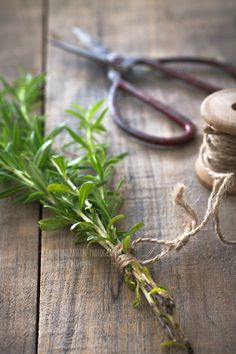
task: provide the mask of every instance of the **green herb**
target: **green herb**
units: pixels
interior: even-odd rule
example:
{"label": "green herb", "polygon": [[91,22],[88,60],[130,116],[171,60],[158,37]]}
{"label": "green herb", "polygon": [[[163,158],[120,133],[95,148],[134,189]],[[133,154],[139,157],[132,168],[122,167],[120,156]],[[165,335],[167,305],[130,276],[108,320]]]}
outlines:
{"label": "green herb", "polygon": [[[53,212],[54,216],[40,221],[39,225],[42,230],[54,230],[67,227],[74,231],[76,242],[97,243],[102,247],[112,256],[115,246],[120,245],[120,254],[129,255],[132,244],[132,237],[144,224],[139,222],[128,230],[123,231],[118,228],[116,223],[125,216],[118,213],[122,200],[120,189],[124,181],[123,178],[113,190],[109,184],[109,178],[116,164],[124,158],[127,154],[111,155],[107,152],[107,146],[100,141],[100,136],[106,130],[102,122],[107,109],[101,111],[103,104],[102,100],[87,109],[77,104],[73,105],[73,110],[67,111],[79,119],[79,134],[66,125],[57,126],[49,135],[44,136],[43,128],[45,117],[34,113],[41,96],[41,88],[44,83],[44,76],[40,75],[35,78],[28,74],[22,76],[12,86],[1,78],[2,86],[0,93],[0,182],[4,188],[0,195],[1,199],[14,194],[17,201],[28,203],[38,201],[45,208]],[[141,265],[134,257],[130,263],[122,269],[126,283],[135,293],[134,307],[139,305],[142,293],[157,316],[168,337],[168,341],[163,343],[163,347],[177,346],[185,350],[189,353],[193,352],[188,342],[173,317],[174,302],[165,289],[154,282],[147,268]],[[67,146],[73,145],[74,149],[78,154],[78,158],[71,160],[66,156],[56,154],[53,148],[53,140],[63,131],[67,132],[71,140]]]}

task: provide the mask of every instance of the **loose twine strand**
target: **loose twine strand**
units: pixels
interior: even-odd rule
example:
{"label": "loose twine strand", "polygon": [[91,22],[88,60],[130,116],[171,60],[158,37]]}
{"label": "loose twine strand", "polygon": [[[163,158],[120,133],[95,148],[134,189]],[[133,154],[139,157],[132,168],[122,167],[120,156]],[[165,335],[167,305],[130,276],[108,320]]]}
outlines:
{"label": "loose twine strand", "polygon": [[172,240],[160,240],[153,238],[141,237],[133,241],[130,248],[130,252],[124,254],[122,251],[122,244],[116,245],[111,254],[112,258],[118,269],[122,271],[126,267],[133,262],[138,260],[132,254],[133,250],[138,244],[145,243],[149,243],[156,244],[161,246],[161,251],[153,257],[145,260],[139,260],[139,264],[146,265],[159,260],[167,255],[173,250],[179,251],[186,245],[191,238],[199,233],[206,225],[212,216],[216,234],[221,242],[228,245],[235,245],[236,241],[226,240],[221,229],[219,211],[222,200],[225,195],[236,182],[236,137],[218,131],[210,126],[204,127],[204,136],[202,145],[200,149],[200,157],[202,165],[207,172],[214,180],[211,194],[209,198],[205,214],[201,222],[198,223],[196,212],[185,199],[184,195],[186,188],[183,184],[177,185],[174,194],[174,203],[183,208],[186,214],[186,225],[183,233]]}

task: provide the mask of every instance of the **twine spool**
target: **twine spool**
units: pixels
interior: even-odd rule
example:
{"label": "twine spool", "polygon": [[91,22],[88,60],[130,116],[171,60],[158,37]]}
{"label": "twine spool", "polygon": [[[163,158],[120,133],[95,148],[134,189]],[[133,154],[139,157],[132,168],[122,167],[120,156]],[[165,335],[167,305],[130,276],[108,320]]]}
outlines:
{"label": "twine spool", "polygon": [[[225,90],[218,91],[210,95],[202,102],[201,109],[201,115],[205,123],[203,143],[196,164],[196,172],[199,179],[203,185],[211,189],[216,179],[233,173],[236,177],[236,89],[223,89]],[[236,178],[232,178],[231,186],[227,189],[227,193],[236,195]]]}

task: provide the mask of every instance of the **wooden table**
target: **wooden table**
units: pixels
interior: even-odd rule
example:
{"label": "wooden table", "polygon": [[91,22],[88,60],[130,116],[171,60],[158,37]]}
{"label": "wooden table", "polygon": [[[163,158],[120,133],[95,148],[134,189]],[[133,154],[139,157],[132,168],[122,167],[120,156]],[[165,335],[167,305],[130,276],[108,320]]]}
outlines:
{"label": "wooden table", "polygon": [[[45,214],[37,205],[24,206],[13,204],[11,198],[0,202],[0,266],[0,353],[35,353],[126,354],[130,353],[149,354],[160,353],[159,344],[164,337],[163,332],[148,306],[143,305],[137,310],[132,307],[133,295],[123,284],[108,257],[101,257],[96,251],[91,258],[86,256],[84,247],[75,246],[73,236],[67,232],[39,233],[36,222]],[[61,121],[67,121],[71,126],[76,127],[76,121],[63,112],[73,101],[86,105],[106,96],[108,83],[101,68],[97,65],[47,46],[46,41],[50,32],[55,32],[69,40],[74,40],[70,32],[72,26],[77,25],[87,30],[121,53],[156,56],[169,55],[198,55],[218,57],[235,63],[236,49],[235,43],[236,33],[235,20],[236,0],[200,0],[196,1],[144,0],[97,1],[87,0],[53,0],[49,1],[9,0],[1,6],[0,21],[1,25],[0,38],[1,49],[0,72],[11,80],[16,77],[18,67],[22,66],[34,73],[48,71],[48,81],[42,109],[48,116],[46,129],[49,130]],[[184,215],[172,205],[172,189],[179,181],[187,184],[189,200],[194,203],[201,217],[204,212],[209,192],[199,184],[194,172],[194,165],[201,140],[201,121],[199,115],[199,106],[205,94],[179,83],[154,75],[144,82],[146,89],[189,116],[200,127],[196,140],[181,148],[170,150],[157,150],[140,145],[117,128],[108,116],[107,120],[108,134],[106,140],[112,143],[112,150],[118,152],[129,151],[130,155],[119,167],[114,178],[125,175],[127,179],[123,212],[128,216],[122,226],[127,227],[140,220],[146,223],[144,234],[155,237],[174,238],[183,228]],[[214,235],[213,226],[209,225],[179,253],[173,253],[151,269],[155,279],[166,285],[175,298],[178,317],[197,354],[234,354],[236,349],[236,301],[235,248],[221,244]],[[132,99],[121,96],[122,108],[133,124],[158,134],[171,134],[177,129]],[[224,201],[222,213],[225,234],[232,239],[235,231],[235,196]],[[234,82],[218,76],[222,86],[235,86]],[[139,256],[148,251],[144,247],[139,249]],[[212,74],[204,70],[204,76],[207,80]]]}

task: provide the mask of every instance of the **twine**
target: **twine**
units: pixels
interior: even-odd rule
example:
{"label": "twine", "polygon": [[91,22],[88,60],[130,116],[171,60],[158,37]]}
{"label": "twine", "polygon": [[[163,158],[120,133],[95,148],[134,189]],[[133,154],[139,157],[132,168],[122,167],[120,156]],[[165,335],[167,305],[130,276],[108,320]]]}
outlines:
{"label": "twine", "polygon": [[236,175],[236,137],[232,135],[221,132],[215,129],[211,126],[204,126],[204,132],[203,143],[200,150],[200,156],[202,160],[204,167],[211,176],[216,179],[225,174],[232,174]]}
{"label": "twine", "polygon": [[[221,242],[228,245],[235,245],[236,241],[226,240],[221,230],[219,211],[222,200],[224,196],[236,182],[236,137],[229,134],[221,133],[210,126],[204,127],[204,136],[203,143],[200,149],[200,157],[202,165],[207,172],[214,180],[211,194],[209,198],[206,211],[202,220],[199,224],[196,213],[184,198],[185,186],[181,184],[176,187],[174,194],[174,200],[175,204],[183,208],[187,217],[186,222],[186,226],[183,233],[172,240],[160,240],[153,238],[139,238],[133,241],[131,245],[131,250],[141,243],[149,243],[156,244],[161,246],[161,251],[153,257],[143,261],[139,260],[139,264],[146,265],[159,260],[164,257],[173,250],[179,251],[187,244],[190,239],[201,231],[212,216],[215,227],[216,234]],[[122,247],[119,243],[112,251],[112,257],[117,267],[120,271],[137,260],[130,252],[123,254]]]}
{"label": "twine", "polygon": [[116,266],[118,270],[122,272],[125,267],[126,269],[126,267],[134,262],[137,262],[137,260],[131,253],[131,251],[126,253],[123,253],[123,249],[122,244],[117,244],[113,249],[111,252],[111,257]]}

